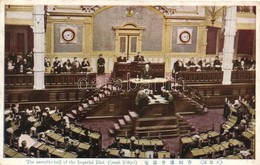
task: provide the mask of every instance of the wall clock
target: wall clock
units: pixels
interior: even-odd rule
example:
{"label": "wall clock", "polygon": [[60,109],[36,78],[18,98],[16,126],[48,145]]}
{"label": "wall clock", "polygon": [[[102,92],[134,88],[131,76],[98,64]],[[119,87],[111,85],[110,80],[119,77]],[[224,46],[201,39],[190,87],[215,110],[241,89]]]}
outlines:
{"label": "wall clock", "polygon": [[179,37],[180,41],[186,43],[190,41],[191,37],[191,36],[190,32],[186,31],[184,31],[180,33]]}
{"label": "wall clock", "polygon": [[75,37],[75,33],[74,30],[73,30],[69,28],[65,29],[64,29],[62,33],[62,36],[63,40],[67,41],[68,42],[73,41]]}

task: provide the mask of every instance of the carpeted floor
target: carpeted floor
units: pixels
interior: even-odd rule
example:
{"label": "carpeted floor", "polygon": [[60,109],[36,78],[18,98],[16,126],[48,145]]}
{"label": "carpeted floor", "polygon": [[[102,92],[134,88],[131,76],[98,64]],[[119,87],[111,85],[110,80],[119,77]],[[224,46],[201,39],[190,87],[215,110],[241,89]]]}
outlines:
{"label": "carpeted floor", "polygon": [[[219,132],[220,126],[224,121],[223,116],[222,118],[223,109],[209,109],[208,113],[204,115],[199,115],[195,114],[191,115],[184,115],[184,118],[188,120],[196,127],[196,131],[202,132],[208,130],[212,129],[214,124],[214,129],[218,132]],[[114,121],[111,119],[93,119],[91,120],[85,121],[83,125],[87,128],[91,128],[95,130],[100,131],[102,134],[102,148],[106,148],[113,142],[114,138],[109,135],[108,129],[113,126]],[[179,151],[179,138],[171,138],[167,139],[163,139],[165,149],[167,149],[171,152],[178,153]]]}
{"label": "carpeted floor", "polygon": [[[212,129],[214,125],[214,128],[218,133],[220,129],[220,125],[224,122],[223,116],[222,118],[223,109],[219,108],[216,109],[209,109],[208,113],[204,115],[199,115],[195,114],[189,115],[184,115],[184,118],[188,120],[195,126],[196,130],[196,131],[201,132]],[[91,128],[90,127],[95,130],[100,131],[102,134],[102,148],[106,148],[113,142],[114,138],[110,136],[108,130],[109,128],[113,128],[113,123],[117,120],[107,119],[93,119],[86,121],[82,124],[87,128]],[[179,138],[171,138],[167,139],[163,139],[165,149],[167,149],[171,152],[178,153],[179,151]],[[109,82],[110,82],[110,74],[105,74],[101,75],[97,75],[97,86],[101,86]],[[171,73],[166,73],[165,76],[167,77],[171,77]]]}

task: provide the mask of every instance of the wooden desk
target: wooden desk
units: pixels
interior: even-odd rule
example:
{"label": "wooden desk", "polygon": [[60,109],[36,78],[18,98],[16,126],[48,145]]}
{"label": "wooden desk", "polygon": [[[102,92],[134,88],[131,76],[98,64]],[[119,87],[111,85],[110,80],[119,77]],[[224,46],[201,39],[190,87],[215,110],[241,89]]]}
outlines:
{"label": "wooden desk", "polygon": [[18,152],[10,148],[8,150],[7,148],[5,152],[4,150],[4,154],[7,156],[5,157],[14,157]]}
{"label": "wooden desk", "polygon": [[242,136],[248,140],[252,141],[254,139],[255,133],[249,130],[246,130],[246,131],[242,133]]}
{"label": "wooden desk", "polygon": [[63,158],[77,158],[77,155],[73,153],[67,152],[63,155]]}
{"label": "wooden desk", "polygon": [[46,149],[48,149],[50,154],[56,150],[57,149],[51,146],[49,146],[45,144],[41,145],[38,149],[41,151],[42,151]]}
{"label": "wooden desk", "polygon": [[52,120],[55,122],[57,122],[61,120],[61,116],[57,113],[53,113],[51,116]]}
{"label": "wooden desk", "polygon": [[90,144],[86,143],[79,143],[78,148],[83,150],[88,151],[90,148],[91,147]]}
{"label": "wooden desk", "polygon": [[57,149],[56,149],[50,154],[54,157],[61,158],[67,153],[65,151]]}
{"label": "wooden desk", "polygon": [[164,151],[160,151],[159,153],[158,151],[158,158],[162,159],[163,158],[170,158],[171,153],[169,152]]}
{"label": "wooden desk", "polygon": [[220,144],[214,144],[216,145],[212,145],[212,148],[217,152],[221,151],[219,150],[224,150],[225,148]]}
{"label": "wooden desk", "polygon": [[236,154],[238,155],[230,155],[225,158],[229,159],[243,159],[242,155]]}
{"label": "wooden desk", "polygon": [[215,131],[211,131],[207,132],[208,136],[210,136],[214,138],[219,136],[219,133]]}
{"label": "wooden desk", "polygon": [[61,137],[62,139],[62,136],[53,132],[49,132],[45,135],[48,137],[49,140],[49,138],[55,141],[58,141]]}
{"label": "wooden desk", "polygon": [[181,143],[184,144],[189,144],[193,142],[193,141],[191,137],[182,137],[181,139]]}
{"label": "wooden desk", "polygon": [[190,151],[193,158],[198,157],[200,157],[205,155],[208,154],[204,152],[204,149],[193,149]]}
{"label": "wooden desk", "polygon": [[109,148],[106,150],[109,154],[110,155],[115,157],[119,157],[119,150],[114,148]]}
{"label": "wooden desk", "polygon": [[138,139],[140,140],[135,140],[134,144],[140,146],[144,145],[145,147],[150,146],[154,146],[156,143],[157,147],[163,147],[163,143],[162,140],[156,139],[149,140],[147,139]]}
{"label": "wooden desk", "polygon": [[164,77],[165,71],[165,63],[159,63],[141,62],[123,63],[114,62],[114,67],[112,75],[113,78],[119,78],[123,80],[127,80],[127,74],[129,73],[130,78],[134,77],[135,78],[136,78],[138,74],[140,79],[142,71],[143,70],[145,65],[148,64],[149,64],[153,72],[153,77]]}
{"label": "wooden desk", "polygon": [[27,158],[29,157],[25,155],[20,153],[18,153],[12,157],[17,158]]}
{"label": "wooden desk", "polygon": [[234,145],[232,146],[241,146],[242,144],[242,142],[241,142],[236,139],[230,139],[228,142],[232,144]]}
{"label": "wooden desk", "polygon": [[101,136],[100,134],[95,132],[91,132],[88,136],[94,139],[98,140]]}
{"label": "wooden desk", "polygon": [[122,137],[118,137],[119,139],[119,143],[122,144],[130,144],[131,140],[128,138]]}
{"label": "wooden desk", "polygon": [[215,152],[215,149],[212,147],[207,147],[209,146],[202,148],[204,153],[208,154],[209,153]]}

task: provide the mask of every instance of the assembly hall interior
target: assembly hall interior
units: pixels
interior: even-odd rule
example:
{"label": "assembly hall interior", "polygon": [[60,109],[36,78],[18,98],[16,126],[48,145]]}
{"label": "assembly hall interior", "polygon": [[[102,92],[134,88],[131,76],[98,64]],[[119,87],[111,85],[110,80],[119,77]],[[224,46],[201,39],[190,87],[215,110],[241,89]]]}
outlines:
{"label": "assembly hall interior", "polygon": [[8,158],[164,158],[172,159],[181,158],[190,158],[255,159],[255,127],[256,35],[256,6],[117,6],[83,5],[79,6],[53,5],[5,5],[3,71],[4,69],[4,82],[3,145],[3,157]]}

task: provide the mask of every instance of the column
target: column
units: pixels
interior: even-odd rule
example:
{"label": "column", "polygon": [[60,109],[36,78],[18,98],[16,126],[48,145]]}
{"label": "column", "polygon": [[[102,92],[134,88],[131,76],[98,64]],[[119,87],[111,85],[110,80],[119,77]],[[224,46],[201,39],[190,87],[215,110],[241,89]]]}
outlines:
{"label": "column", "polygon": [[44,10],[44,6],[42,5],[37,5],[35,6],[34,7],[34,25],[33,29],[34,37],[34,89],[39,90],[43,89],[45,88],[44,81],[44,73],[45,69],[44,65],[44,61],[45,41],[45,35],[44,22],[45,24],[44,17],[45,12]]}
{"label": "column", "polygon": [[231,73],[233,65],[232,60],[233,60],[234,48],[235,39],[236,29],[236,15],[237,11],[236,6],[231,6],[233,7],[227,7],[227,11],[225,21],[224,45],[223,52],[223,62],[222,69],[224,73],[223,75],[223,79],[222,84],[231,84]]}

